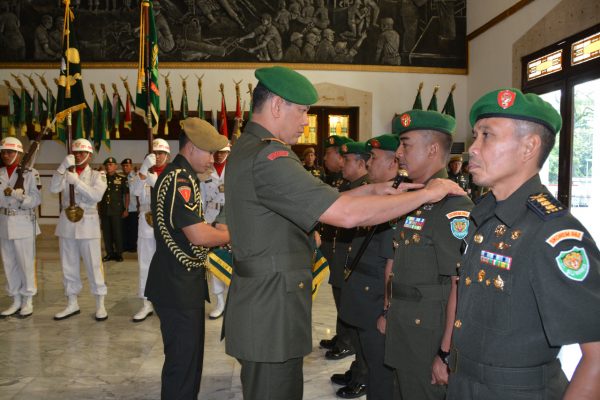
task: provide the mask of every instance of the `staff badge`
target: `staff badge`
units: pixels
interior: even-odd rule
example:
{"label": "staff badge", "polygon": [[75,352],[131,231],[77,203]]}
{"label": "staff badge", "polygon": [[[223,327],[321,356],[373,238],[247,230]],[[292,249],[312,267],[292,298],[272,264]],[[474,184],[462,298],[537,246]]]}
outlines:
{"label": "staff badge", "polygon": [[485,278],[486,273],[485,270],[481,269],[478,273],[478,277],[477,281],[481,283]]}
{"label": "staff badge", "polygon": [[456,218],[450,222],[450,226],[453,236],[460,240],[464,239],[468,235],[469,220],[465,218]]}
{"label": "staff badge", "polygon": [[520,237],[522,233],[521,230],[516,230],[512,232],[511,233],[511,238],[512,240],[516,240]]}
{"label": "staff badge", "polygon": [[584,248],[574,246],[574,247],[569,250],[560,252],[560,253],[555,259],[560,270],[567,278],[577,281],[583,281],[588,275],[590,267],[588,256]]}
{"label": "staff badge", "polygon": [[498,225],[495,229],[495,234],[498,238],[499,237],[505,234],[507,230],[507,228],[505,225],[501,224],[502,225]]}

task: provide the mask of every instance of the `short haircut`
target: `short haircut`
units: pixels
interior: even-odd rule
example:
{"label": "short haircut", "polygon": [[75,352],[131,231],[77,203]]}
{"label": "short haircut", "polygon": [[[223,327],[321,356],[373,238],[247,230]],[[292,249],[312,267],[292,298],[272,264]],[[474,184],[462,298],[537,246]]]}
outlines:
{"label": "short haircut", "polygon": [[448,162],[453,142],[452,136],[448,134],[434,130],[429,130],[422,133],[425,135],[427,142],[436,142],[440,145],[440,149],[442,153],[444,163]]}
{"label": "short haircut", "polygon": [[362,160],[366,163],[369,159],[372,156],[368,153],[348,153],[343,155],[352,156],[353,156],[356,161]]}
{"label": "short haircut", "polygon": [[184,130],[182,129],[179,135],[179,148],[180,150],[183,149],[186,144],[190,141]]}
{"label": "short haircut", "polygon": [[252,103],[253,111],[258,111],[258,112],[262,111],[262,108],[269,99],[275,95],[266,88],[263,84],[259,82],[253,91],[252,99]]}
{"label": "short haircut", "polygon": [[556,135],[547,127],[541,124],[535,122],[523,120],[513,119],[515,134],[521,137],[525,136],[527,134],[534,134],[539,136],[541,140],[541,144],[539,157],[537,161],[537,167],[541,169],[553,148],[556,140]]}

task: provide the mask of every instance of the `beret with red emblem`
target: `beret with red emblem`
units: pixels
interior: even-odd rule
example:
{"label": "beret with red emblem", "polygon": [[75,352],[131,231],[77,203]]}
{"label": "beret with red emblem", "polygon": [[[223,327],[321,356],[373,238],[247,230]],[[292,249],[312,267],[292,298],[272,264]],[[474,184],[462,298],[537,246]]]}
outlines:
{"label": "beret with red emblem", "polygon": [[488,93],[484,95],[478,100],[473,105],[470,112],[470,123],[473,127],[477,121],[484,118],[491,118],[495,117],[516,119],[534,122],[545,126],[555,134],[559,132],[562,125],[562,120],[560,114],[547,102],[537,95],[532,93],[523,94],[520,90],[513,88],[501,88]]}
{"label": "beret with red emblem", "polygon": [[339,149],[339,153],[342,155],[349,154],[369,154],[369,152],[366,147],[366,143],[364,142],[358,142],[353,141],[342,144]]}
{"label": "beret with red emblem", "polygon": [[335,135],[332,135],[325,139],[324,143],[324,147],[326,148],[336,146],[340,146],[346,143],[354,141],[352,139],[348,137]]}
{"label": "beret with red emblem", "polygon": [[400,135],[407,132],[417,130],[432,130],[451,135],[455,134],[456,122],[454,118],[448,115],[435,111],[415,110],[417,109],[407,111],[399,115],[400,124],[397,127],[394,133]]}
{"label": "beret with red emblem", "polygon": [[263,85],[270,91],[290,102],[301,105],[312,105],[318,101],[318,94],[315,88],[309,80],[303,75],[287,67],[279,66],[268,67],[260,68],[255,71],[255,76],[259,81]]}
{"label": "beret with red emblem", "polygon": [[399,145],[399,138],[397,135],[389,134],[385,134],[369,139],[366,143],[366,148],[369,153],[373,149],[379,149],[389,151],[393,151],[395,152]]}

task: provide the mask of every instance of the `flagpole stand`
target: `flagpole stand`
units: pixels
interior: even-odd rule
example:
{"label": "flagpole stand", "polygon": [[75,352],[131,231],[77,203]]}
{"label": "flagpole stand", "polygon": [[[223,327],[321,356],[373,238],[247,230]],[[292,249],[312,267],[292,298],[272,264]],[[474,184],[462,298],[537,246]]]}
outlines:
{"label": "flagpole stand", "polygon": [[[75,190],[74,185],[70,184],[69,187],[69,200],[70,204],[65,210],[65,214],[68,220],[74,223],[79,222],[82,218],[84,214],[84,210],[80,207],[75,204]],[[71,139],[72,141],[72,113],[69,111],[67,115],[68,145],[68,153],[72,155]]]}

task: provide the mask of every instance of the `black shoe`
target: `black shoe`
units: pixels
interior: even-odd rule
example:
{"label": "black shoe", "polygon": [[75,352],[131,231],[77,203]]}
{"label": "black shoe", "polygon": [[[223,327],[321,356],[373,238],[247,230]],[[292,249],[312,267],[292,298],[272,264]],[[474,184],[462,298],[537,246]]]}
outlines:
{"label": "black shoe", "polygon": [[117,255],[113,257],[113,260],[117,262],[123,262],[123,257],[121,255]]}
{"label": "black shoe", "polygon": [[327,351],[325,355],[325,358],[331,360],[340,360],[347,357],[355,354],[354,350],[348,349],[342,349],[334,348],[334,349]]}
{"label": "black shoe", "polygon": [[349,399],[357,398],[366,395],[367,391],[367,386],[364,384],[360,384],[354,383],[343,387],[339,389],[336,393],[337,397]]}
{"label": "black shoe", "polygon": [[351,370],[347,370],[344,374],[333,374],[330,379],[333,383],[338,385],[345,386],[349,385],[351,382]]}
{"label": "black shoe", "polygon": [[326,349],[330,350],[334,348],[337,339],[337,335],[330,339],[322,339],[320,342],[320,347]]}
{"label": "black shoe", "polygon": [[113,255],[110,255],[110,254],[103,257],[102,261],[106,262],[109,261],[113,260],[114,259]]}

